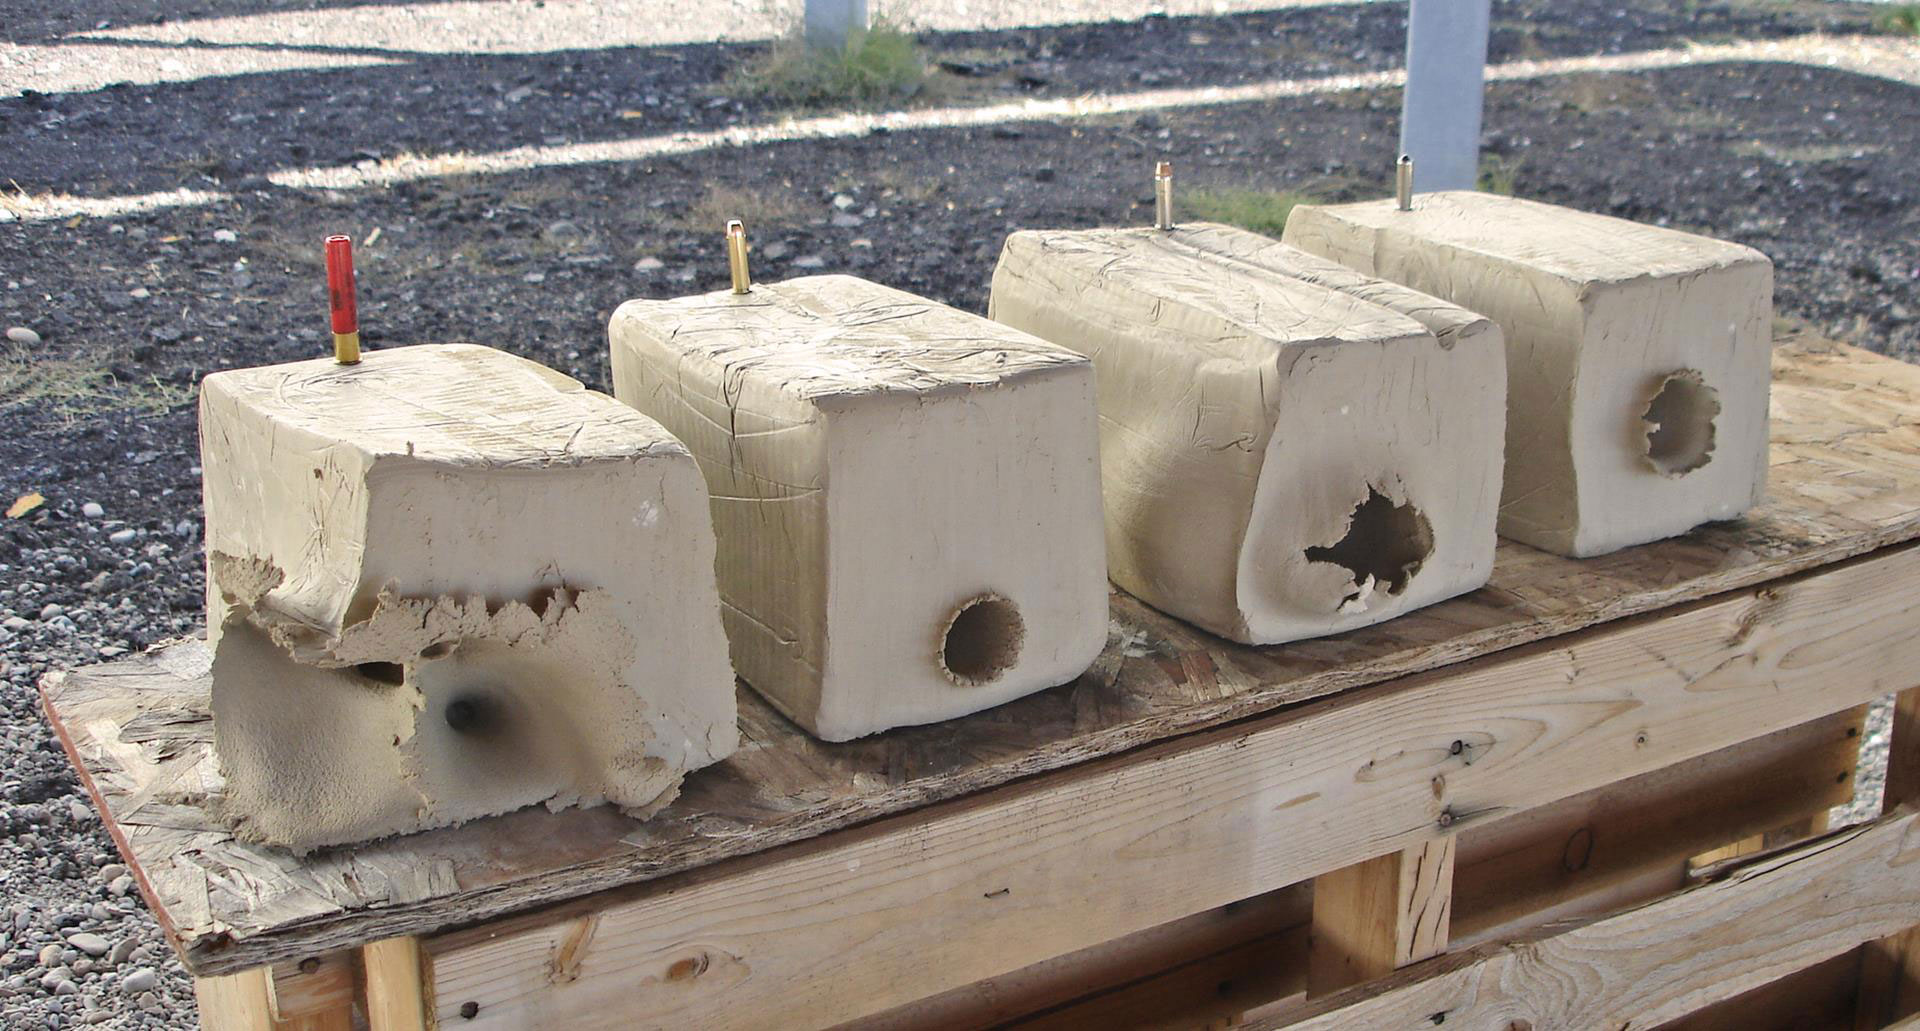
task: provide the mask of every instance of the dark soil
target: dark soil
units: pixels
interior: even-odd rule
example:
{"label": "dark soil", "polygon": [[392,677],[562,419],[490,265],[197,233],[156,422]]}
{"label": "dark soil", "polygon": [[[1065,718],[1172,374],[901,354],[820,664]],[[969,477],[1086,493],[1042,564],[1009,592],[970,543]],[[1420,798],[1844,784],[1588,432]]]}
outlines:
{"label": "dark soil", "polygon": [[[766,45],[713,44],[498,56],[426,55],[395,46],[351,52],[407,58],[397,66],[291,72],[0,99],[0,133],[18,142],[6,160],[5,174],[27,190],[102,196],[218,184],[252,185],[279,168],[349,164],[407,153],[430,154],[627,138],[764,121],[787,111],[780,102],[739,96],[729,87],[728,72],[766,51]],[[907,105],[973,103],[1160,87],[1212,86],[1398,68],[1404,49],[1404,7],[1381,3],[1265,12],[1217,18],[1150,18],[1140,22],[1007,31],[930,34],[924,40],[936,75]],[[1866,32],[1872,19],[1862,6],[1825,3],[1701,3],[1688,15],[1657,1],[1624,6],[1550,0],[1505,0],[1497,5],[1489,61],[1591,55],[1730,39],[1772,38],[1813,31]],[[301,7],[230,1],[210,6],[222,13]],[[117,3],[100,3],[102,19],[121,24]]]}

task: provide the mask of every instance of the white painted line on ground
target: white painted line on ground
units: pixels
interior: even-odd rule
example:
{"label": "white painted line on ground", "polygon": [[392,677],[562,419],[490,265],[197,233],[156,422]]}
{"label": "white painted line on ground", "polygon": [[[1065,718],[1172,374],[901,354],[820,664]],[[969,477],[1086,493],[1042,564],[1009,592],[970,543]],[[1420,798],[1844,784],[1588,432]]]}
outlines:
{"label": "white painted line on ground", "polygon": [[[977,107],[926,109],[869,114],[841,114],[711,131],[574,144],[519,147],[497,152],[407,156],[356,165],[280,170],[266,177],[278,186],[305,189],[351,190],[453,175],[494,174],[594,163],[632,162],[730,147],[865,136],[877,129],[900,131],[961,128],[1030,121],[1079,119],[1152,110],[1247,103],[1326,93],[1394,87],[1404,83],[1404,69],[1373,73],[1292,80],[1271,80],[1228,87],[1169,89],[1026,101]],[[1920,85],[1920,47],[1884,37],[1835,37],[1812,35],[1772,41],[1751,41],[1611,55],[1508,62],[1487,68],[1488,81],[1513,81],[1572,74],[1643,71],[1703,64],[1752,61],[1803,63],[1844,69]],[[0,195],[0,218],[35,220],[108,215],[219,202],[226,194],[185,190],[163,193],[105,198],[79,198],[63,195]]]}

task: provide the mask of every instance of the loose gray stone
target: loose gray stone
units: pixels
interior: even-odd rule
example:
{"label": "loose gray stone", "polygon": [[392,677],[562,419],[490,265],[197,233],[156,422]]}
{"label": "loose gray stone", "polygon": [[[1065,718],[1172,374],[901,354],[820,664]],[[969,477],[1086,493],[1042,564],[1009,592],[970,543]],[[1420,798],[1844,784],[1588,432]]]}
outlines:
{"label": "loose gray stone", "polygon": [[124,528],[111,533],[108,538],[110,544],[121,545],[131,543],[137,536],[137,531],[133,528]]}
{"label": "loose gray stone", "polygon": [[218,242],[229,243],[237,242],[239,236],[235,232],[229,229],[217,229],[212,235],[214,240]]}
{"label": "loose gray stone", "polygon": [[153,990],[158,984],[157,974],[150,968],[141,968],[128,973],[122,981],[121,988],[126,994],[134,995]]}
{"label": "loose gray stone", "polygon": [[139,945],[138,939],[130,935],[116,943],[108,957],[110,963],[116,966],[126,963]]}
{"label": "loose gray stone", "polygon": [[8,327],[5,333],[6,339],[11,342],[28,346],[40,344],[41,340],[40,335],[32,329],[21,326]]}
{"label": "loose gray stone", "polygon": [[792,265],[797,268],[810,269],[822,268],[825,264],[825,259],[818,255],[804,255],[793,260]]}
{"label": "loose gray stone", "polygon": [[86,518],[95,519],[102,518],[105,514],[105,510],[99,503],[90,501],[84,504],[81,509],[82,513]]}
{"label": "loose gray stone", "polygon": [[41,621],[48,621],[54,619],[64,614],[65,610],[63,607],[55,603],[49,603],[40,610],[39,617]]}
{"label": "loose gray stone", "polygon": [[88,932],[81,932],[71,935],[68,939],[69,944],[90,956],[104,956],[111,950],[112,944],[99,935]]}

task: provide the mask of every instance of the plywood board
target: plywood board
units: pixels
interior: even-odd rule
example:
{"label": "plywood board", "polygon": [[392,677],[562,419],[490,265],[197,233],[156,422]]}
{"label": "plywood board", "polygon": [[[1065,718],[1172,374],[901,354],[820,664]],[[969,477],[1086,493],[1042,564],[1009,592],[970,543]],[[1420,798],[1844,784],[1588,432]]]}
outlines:
{"label": "plywood board", "polygon": [[216,815],[221,784],[209,752],[204,647],[186,643],[114,664],[50,676],[41,686],[46,708],[162,924],[195,974],[223,973],[405,934],[422,934],[746,856],[853,825],[1278,709],[1292,703],[1439,667],[1697,598],[1763,583],[1920,537],[1920,369],[1839,345],[1785,345],[1776,358],[1773,465],[1769,501],[1747,519],[1593,560],[1573,561],[1503,542],[1489,587],[1387,624],[1329,639],[1271,648],[1233,646],[1114,594],[1109,646],[1077,682],[972,717],[835,746],[813,741],[746,692],[740,694],[742,747],[730,760],[690,777],[680,801],[649,823],[639,824],[605,808],[554,814],[539,809],[308,858],[235,842]]}

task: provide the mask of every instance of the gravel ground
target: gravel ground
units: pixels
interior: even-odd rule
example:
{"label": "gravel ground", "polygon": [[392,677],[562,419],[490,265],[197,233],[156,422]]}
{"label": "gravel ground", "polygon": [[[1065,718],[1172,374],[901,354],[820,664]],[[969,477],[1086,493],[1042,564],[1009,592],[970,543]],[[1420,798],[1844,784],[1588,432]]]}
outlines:
{"label": "gravel ground", "polygon": [[[188,1027],[192,993],[39,716],[32,685],[44,672],[123,654],[196,629],[201,617],[200,516],[192,388],[211,369],[322,355],[327,345],[318,239],[331,231],[358,239],[367,345],[470,339],[514,350],[607,389],[604,322],[621,299],[718,289],[727,276],[715,227],[728,215],[745,216],[755,236],[757,275],[768,280],[820,269],[851,270],[979,312],[1000,241],[1010,228],[1143,222],[1149,210],[1148,163],[1173,155],[1184,191],[1210,185],[1303,188],[1335,200],[1384,193],[1400,98],[1392,90],[1101,118],[768,145],[636,162],[428,180],[376,190],[314,191],[274,188],[261,173],[292,164],[704,128],[777,116],[767,104],[724,95],[724,70],[756,47],[712,45],[536,55],[441,55],[394,69],[347,69],[0,99],[1,174],[32,190],[102,195],[220,181],[232,201],[114,219],[0,223],[0,326],[32,330],[0,348],[0,504],[36,490],[47,502],[0,525],[0,860],[7,921],[0,925],[0,1023],[8,1027]],[[1515,193],[1742,240],[1775,258],[1780,312],[1889,354],[1920,356],[1920,193],[1906,171],[1920,150],[1914,87],[1827,69],[1761,63],[1503,83],[1490,90],[1485,148]],[[936,36],[929,43],[949,69],[938,103],[1387,68],[1399,60],[1401,8],[1373,5]],[[1686,39],[1779,37],[1817,29],[1860,31],[1866,15],[1843,5],[1701,3],[1685,18],[1665,3],[1525,0],[1497,5],[1494,60],[1676,46]],[[38,39],[120,4],[80,0],[12,39]],[[1885,752],[1885,713],[1869,728],[1867,750]],[[206,14],[272,7],[220,0]],[[1858,780],[1869,802],[1880,780],[1871,767]]]}

